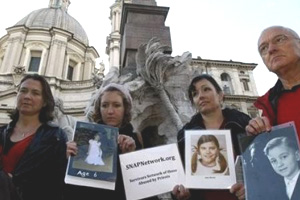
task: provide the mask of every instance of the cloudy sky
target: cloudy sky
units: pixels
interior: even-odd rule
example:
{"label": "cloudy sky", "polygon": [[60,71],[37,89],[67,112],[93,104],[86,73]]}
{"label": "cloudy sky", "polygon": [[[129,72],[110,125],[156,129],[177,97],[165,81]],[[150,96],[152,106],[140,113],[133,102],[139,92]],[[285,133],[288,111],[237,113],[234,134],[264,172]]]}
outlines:
{"label": "cloudy sky", "polygon": [[[204,59],[221,60],[229,61],[230,60],[258,64],[254,72],[254,76],[259,95],[264,93],[276,82],[276,76],[269,72],[262,62],[257,50],[257,40],[262,30],[267,27],[273,25],[281,25],[289,27],[293,29],[300,34],[300,0],[184,0],[156,0],[158,6],[165,6],[170,8],[166,21],[166,26],[170,26],[173,51],[172,56],[180,55],[186,51],[190,51],[195,59],[198,56]],[[110,12],[109,8],[116,0],[89,0],[79,1],[71,0],[71,4],[69,8],[68,13],[75,18],[84,28],[89,38],[89,45],[95,47],[101,57],[97,61],[107,63],[108,58],[105,53],[106,39],[111,30],[109,16]],[[0,22],[0,38],[6,34],[5,29],[12,26],[32,11],[48,6],[49,0],[17,0],[11,1],[7,0],[1,2]]]}

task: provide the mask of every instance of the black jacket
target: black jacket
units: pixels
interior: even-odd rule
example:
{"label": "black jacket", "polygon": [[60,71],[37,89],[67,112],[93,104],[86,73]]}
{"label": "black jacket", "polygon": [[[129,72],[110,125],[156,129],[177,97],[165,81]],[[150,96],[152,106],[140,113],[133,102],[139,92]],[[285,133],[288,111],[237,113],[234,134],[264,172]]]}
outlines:
{"label": "black jacket", "polygon": [[[58,126],[48,123],[50,124],[42,124],[38,129],[32,140],[12,173],[13,177],[13,182],[23,200],[58,200],[62,199],[63,195],[64,174],[65,172],[67,162],[66,155],[66,143],[67,139],[65,133]],[[5,150],[7,141],[9,139],[15,124],[11,123],[0,128],[0,144]]]}

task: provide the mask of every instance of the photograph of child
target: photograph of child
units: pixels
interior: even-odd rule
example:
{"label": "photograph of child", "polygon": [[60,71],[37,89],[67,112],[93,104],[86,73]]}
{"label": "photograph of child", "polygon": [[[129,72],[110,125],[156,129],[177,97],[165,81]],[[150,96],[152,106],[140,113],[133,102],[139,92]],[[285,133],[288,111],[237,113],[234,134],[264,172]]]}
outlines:
{"label": "photograph of child", "polygon": [[272,167],[277,174],[283,177],[285,185],[286,192],[288,199],[293,200],[300,199],[300,181],[299,177],[300,171],[299,160],[300,162],[299,150],[297,144],[292,140],[287,137],[276,137],[269,141],[266,145],[264,149],[264,153],[268,158]]}
{"label": "photograph of child", "polygon": [[186,187],[190,188],[201,189],[227,189],[236,182],[236,174],[235,169],[233,148],[230,130],[185,130],[185,164],[186,176],[185,181]]}
{"label": "photograph of child", "polygon": [[69,157],[68,165],[65,178],[65,183],[75,185],[114,190],[117,177],[117,146],[118,128],[101,124],[89,122],[82,121],[78,120],[75,127],[73,139],[75,143],[76,142],[78,150],[76,155]]}
{"label": "photograph of child", "polygon": [[[224,148],[221,148],[220,145],[219,141],[216,136],[212,135],[201,135],[198,140],[197,145],[192,147],[194,151],[192,154],[191,167],[192,175],[202,175],[219,174],[224,175],[229,174],[227,161],[224,155],[226,153]],[[219,138],[223,137],[223,141],[225,139],[224,136],[218,136]]]}
{"label": "photograph of child", "polygon": [[[278,200],[300,200],[300,181],[299,177],[300,171],[300,160],[298,138],[296,130],[293,122],[289,122],[281,125],[273,126],[271,131],[269,132],[262,133],[256,136],[245,136],[244,138],[240,138],[240,144],[246,145],[240,147],[244,149],[242,154],[244,177],[245,181],[246,199],[249,200],[263,200],[267,199]],[[244,142],[248,139],[250,143]]]}
{"label": "photograph of child", "polygon": [[77,121],[74,134],[74,141],[77,143],[78,151],[77,155],[70,157],[68,174],[75,176],[83,176],[86,178],[99,180],[99,179],[103,180],[112,179],[111,177],[115,177],[117,160],[116,159],[117,145],[117,141],[118,129],[100,124],[90,123],[89,122]]}
{"label": "photograph of child", "polygon": [[102,152],[100,138],[100,136],[97,132],[94,136],[94,139],[90,139],[89,142],[88,155],[85,160],[88,164],[95,165],[104,165],[104,163],[102,159]]}

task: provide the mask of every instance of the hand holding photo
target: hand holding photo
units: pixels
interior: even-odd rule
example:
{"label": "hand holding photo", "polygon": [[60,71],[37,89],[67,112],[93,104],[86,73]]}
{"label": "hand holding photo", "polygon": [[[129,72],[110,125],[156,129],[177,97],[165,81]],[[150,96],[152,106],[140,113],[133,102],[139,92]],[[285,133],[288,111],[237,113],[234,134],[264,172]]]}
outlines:
{"label": "hand holding photo", "polygon": [[65,178],[65,182],[69,184],[79,185],[91,187],[102,188],[113,190],[115,189],[115,184],[117,173],[117,146],[118,128],[113,127],[101,124],[92,123],[88,122],[78,121],[77,120],[74,132],[74,140],[77,144],[78,148],[78,152],[76,156],[71,156],[69,160]]}
{"label": "hand holding photo", "polygon": [[[241,148],[244,149],[242,154],[247,200],[267,199],[278,200],[288,199],[291,200],[296,200],[300,199],[300,161],[298,136],[293,122],[287,123],[272,127],[272,131],[270,132],[260,134],[254,138],[251,136],[247,136],[243,138],[240,138],[241,144],[248,145]],[[249,141],[248,144],[244,141]]]}

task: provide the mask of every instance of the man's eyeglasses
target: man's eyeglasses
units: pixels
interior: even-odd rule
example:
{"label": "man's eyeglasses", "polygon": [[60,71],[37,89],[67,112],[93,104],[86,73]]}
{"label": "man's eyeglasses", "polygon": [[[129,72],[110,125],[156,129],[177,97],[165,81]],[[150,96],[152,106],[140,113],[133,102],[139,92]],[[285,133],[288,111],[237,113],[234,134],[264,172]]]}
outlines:
{"label": "man's eyeglasses", "polygon": [[[284,35],[278,35],[276,36],[272,39],[270,43],[272,43],[274,45],[279,46],[286,43],[289,39],[288,36]],[[259,53],[262,55],[266,55],[268,53],[269,49],[269,43],[263,43],[263,44],[259,46]]]}

